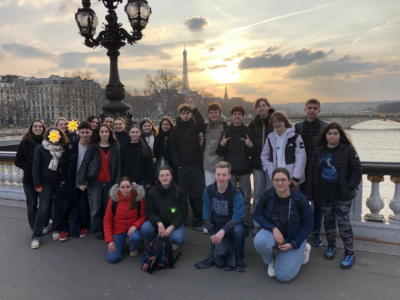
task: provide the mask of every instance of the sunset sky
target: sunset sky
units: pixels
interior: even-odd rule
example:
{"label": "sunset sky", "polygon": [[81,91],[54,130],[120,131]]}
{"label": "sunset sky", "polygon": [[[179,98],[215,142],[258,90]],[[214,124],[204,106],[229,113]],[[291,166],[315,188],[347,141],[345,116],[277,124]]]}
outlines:
{"label": "sunset sky", "polygon": [[[266,97],[273,103],[303,102],[309,98],[314,97],[324,102],[388,100],[400,100],[400,0],[347,0],[342,1],[316,0],[245,0],[148,0],[153,11],[143,39],[133,46],[125,46],[121,52],[119,68],[122,82],[128,86],[142,88],[146,74],[154,75],[156,69],[167,68],[182,77],[182,55],[184,42],[188,53],[189,75],[190,86],[202,87],[216,96],[224,97],[224,84],[228,84],[229,97],[241,96],[250,101],[262,96]],[[83,45],[84,38],[80,36],[73,15],[81,4],[81,0],[0,0],[0,75],[12,74],[24,76],[47,77],[51,75],[60,75],[77,69],[93,71],[97,80],[104,81],[108,79],[109,62],[104,48],[90,49]],[[106,10],[101,2],[92,0],[92,8],[98,15],[100,22],[105,22]],[[126,30],[132,31],[123,8],[127,1],[118,7],[119,22],[123,23]]]}

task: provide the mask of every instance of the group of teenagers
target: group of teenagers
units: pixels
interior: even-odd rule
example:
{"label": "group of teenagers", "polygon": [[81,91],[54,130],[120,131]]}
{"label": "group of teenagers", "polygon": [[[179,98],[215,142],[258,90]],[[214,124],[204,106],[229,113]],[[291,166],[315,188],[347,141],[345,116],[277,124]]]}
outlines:
{"label": "group of teenagers", "polygon": [[[304,121],[292,125],[285,112],[272,109],[268,99],[260,98],[253,103],[257,114],[247,127],[243,122],[246,114],[245,108],[239,105],[232,107],[230,111],[232,123],[228,124],[219,103],[210,103],[207,108],[207,119],[203,117],[190,98],[179,107],[175,125],[167,115],[160,120],[158,131],[150,119],[146,118],[126,130],[125,119],[106,115],[102,124],[98,117],[92,116],[79,123],[77,130],[70,131],[67,119],[59,118],[53,127],[47,129],[41,120],[34,120],[21,141],[14,164],[24,171],[23,183],[26,199],[29,224],[32,230],[31,248],[39,249],[42,236],[49,232],[48,225],[52,220],[52,239],[66,241],[73,209],[79,214],[79,237],[86,237],[89,222],[93,236],[108,243],[107,260],[113,264],[121,260],[126,238],[130,241],[130,256],[138,256],[138,246],[145,238],[149,243],[159,236],[170,237],[174,250],[185,242],[185,224],[188,220],[189,204],[193,212],[193,228],[209,235],[212,248],[228,240],[233,244],[237,271],[247,270],[244,255],[245,238],[254,234],[254,247],[268,267],[268,275],[282,282],[289,282],[297,276],[302,265],[308,262],[311,248],[306,239],[311,235],[311,244],[316,247],[323,246],[320,234],[322,218],[328,246],[324,256],[331,261],[336,253],[336,221],[345,249],[341,267],[349,270],[355,262],[352,230],[349,218],[352,202],[362,178],[362,169],[358,154],[340,124],[335,122],[328,123],[318,118],[321,103],[315,99],[308,100],[304,109],[306,116]],[[251,173],[254,180],[253,220],[251,220]],[[48,137],[56,131],[60,135],[57,141]]]}

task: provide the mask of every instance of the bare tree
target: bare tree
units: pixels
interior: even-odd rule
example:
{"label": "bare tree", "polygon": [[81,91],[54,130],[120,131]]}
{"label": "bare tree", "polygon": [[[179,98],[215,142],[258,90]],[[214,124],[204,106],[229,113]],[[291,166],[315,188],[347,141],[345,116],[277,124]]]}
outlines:
{"label": "bare tree", "polygon": [[198,109],[203,115],[204,116],[206,116],[207,112],[207,108],[208,104],[215,101],[215,96],[211,93],[207,92],[204,88],[200,87],[192,87],[191,90],[192,91],[191,95],[190,95],[195,104]]}
{"label": "bare tree", "polygon": [[131,106],[131,110],[136,120],[142,119],[146,117],[153,119],[157,117],[157,100],[151,96],[151,92],[145,89],[141,91],[135,88],[130,87],[126,87],[126,95],[125,102]]}
{"label": "bare tree", "polygon": [[146,89],[151,93],[153,98],[159,103],[161,103],[163,114],[168,115],[174,115],[178,106],[184,102],[184,98],[179,92],[182,86],[182,82],[176,75],[169,71],[165,69],[159,69],[154,77],[147,75],[145,82]]}

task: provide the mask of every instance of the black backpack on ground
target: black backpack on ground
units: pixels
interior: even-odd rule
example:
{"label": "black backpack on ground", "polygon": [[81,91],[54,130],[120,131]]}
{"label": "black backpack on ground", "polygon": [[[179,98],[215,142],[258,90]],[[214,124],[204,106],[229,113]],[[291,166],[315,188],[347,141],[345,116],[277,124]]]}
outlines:
{"label": "black backpack on ground", "polygon": [[181,252],[174,258],[172,243],[169,237],[158,237],[158,238],[149,243],[149,245],[147,246],[142,258],[142,270],[146,271],[151,274],[156,270],[160,270],[168,267],[171,268],[175,268],[174,266],[181,254]]}

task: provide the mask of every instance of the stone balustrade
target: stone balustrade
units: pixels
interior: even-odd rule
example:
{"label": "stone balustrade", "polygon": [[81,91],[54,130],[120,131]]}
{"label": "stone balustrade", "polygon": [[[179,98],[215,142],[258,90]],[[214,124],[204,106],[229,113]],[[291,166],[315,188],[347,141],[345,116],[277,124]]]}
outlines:
{"label": "stone balustrade", "polygon": [[[400,163],[384,162],[362,162],[363,169],[363,173],[368,175],[367,178],[371,183],[371,193],[368,198],[364,198],[363,191],[363,182],[358,186],[357,196],[354,200],[350,216],[351,221],[355,238],[366,240],[396,244],[400,244]],[[0,152],[0,199],[21,201],[25,201],[25,197],[22,183],[23,171],[15,166],[14,162],[16,154],[15,152]],[[385,203],[380,195],[380,184],[384,179],[384,175],[390,175],[390,179],[394,185],[394,193],[393,197],[390,201],[389,206],[392,212],[390,215],[385,215],[381,212],[385,205]],[[362,213],[364,200],[366,207],[371,211],[363,215],[363,211]]]}

